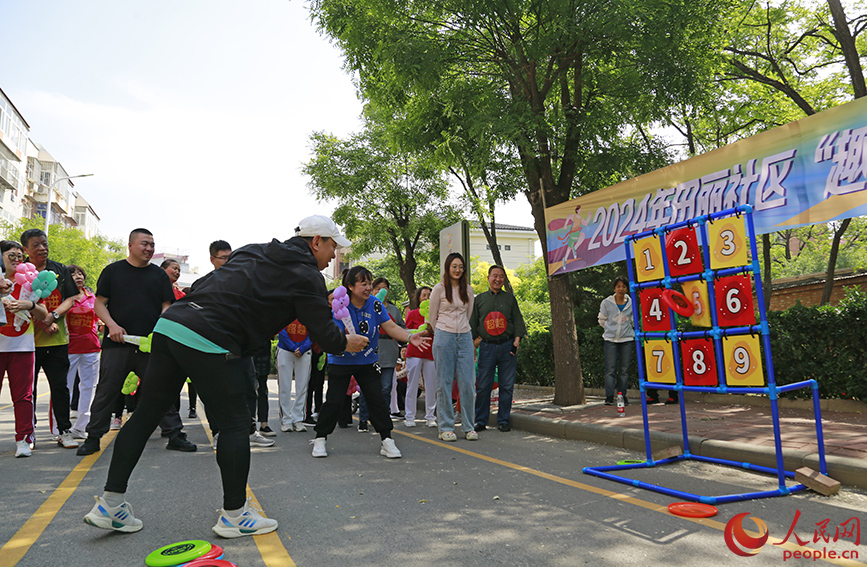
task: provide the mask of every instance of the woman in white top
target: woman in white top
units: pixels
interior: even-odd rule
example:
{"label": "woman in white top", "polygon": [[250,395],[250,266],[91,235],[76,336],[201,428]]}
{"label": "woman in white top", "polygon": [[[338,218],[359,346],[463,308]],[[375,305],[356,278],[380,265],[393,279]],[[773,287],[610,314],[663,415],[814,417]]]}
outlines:
{"label": "woman in white top", "polygon": [[467,440],[478,440],[478,435],[474,429],[474,413],[475,377],[474,354],[469,318],[473,308],[474,294],[472,287],[468,284],[464,260],[459,253],[451,253],[446,257],[442,282],[435,286],[430,297],[430,322],[434,330],[433,352],[437,375],[437,419],[440,440],[455,441],[455,421],[452,403],[452,380],[457,379],[461,407],[462,429]]}

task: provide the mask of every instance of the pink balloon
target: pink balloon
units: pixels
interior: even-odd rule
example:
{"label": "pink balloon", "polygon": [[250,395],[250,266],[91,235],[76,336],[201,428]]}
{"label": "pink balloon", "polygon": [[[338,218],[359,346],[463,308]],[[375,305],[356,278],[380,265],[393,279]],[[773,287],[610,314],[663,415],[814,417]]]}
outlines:
{"label": "pink balloon", "polygon": [[16,273],[14,277],[15,278],[15,282],[19,285],[24,285],[27,281],[25,274],[21,273]]}
{"label": "pink balloon", "polygon": [[30,293],[32,290],[31,286],[31,282],[26,282],[21,286],[26,292]]}
{"label": "pink balloon", "polygon": [[339,299],[345,297],[347,294],[347,290],[344,286],[340,286],[334,290],[333,296],[335,299]]}
{"label": "pink balloon", "polygon": [[347,309],[344,307],[335,312],[335,316],[339,319],[349,318],[349,313]]}

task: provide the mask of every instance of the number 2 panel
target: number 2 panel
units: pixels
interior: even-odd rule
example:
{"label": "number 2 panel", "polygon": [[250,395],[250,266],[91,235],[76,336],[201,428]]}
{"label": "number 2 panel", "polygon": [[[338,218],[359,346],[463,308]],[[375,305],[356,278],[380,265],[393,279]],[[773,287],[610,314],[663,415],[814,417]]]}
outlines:
{"label": "number 2 panel", "polygon": [[754,335],[724,337],[723,342],[723,352],[725,360],[725,372],[727,385],[731,387],[764,387],[764,378],[762,369],[760,344],[759,337]]}
{"label": "number 2 panel", "polygon": [[683,228],[671,232],[666,235],[665,244],[669,270],[669,274],[674,277],[698,273],[702,271],[701,253],[698,245],[695,231],[690,228]]}
{"label": "number 2 panel", "polygon": [[713,341],[704,339],[684,340],[681,344],[681,351],[684,386],[717,386],[717,373]]}

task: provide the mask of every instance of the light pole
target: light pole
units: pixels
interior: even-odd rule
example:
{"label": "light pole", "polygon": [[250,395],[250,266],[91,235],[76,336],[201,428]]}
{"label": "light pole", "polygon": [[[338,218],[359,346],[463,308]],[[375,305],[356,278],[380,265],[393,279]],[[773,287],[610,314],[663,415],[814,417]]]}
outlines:
{"label": "light pole", "polygon": [[44,231],[47,237],[49,229],[50,219],[50,213],[52,193],[55,186],[64,181],[77,178],[92,176],[94,174],[81,174],[83,175],[67,176],[59,178],[52,183],[48,188],[47,200],[45,218],[45,226]]}

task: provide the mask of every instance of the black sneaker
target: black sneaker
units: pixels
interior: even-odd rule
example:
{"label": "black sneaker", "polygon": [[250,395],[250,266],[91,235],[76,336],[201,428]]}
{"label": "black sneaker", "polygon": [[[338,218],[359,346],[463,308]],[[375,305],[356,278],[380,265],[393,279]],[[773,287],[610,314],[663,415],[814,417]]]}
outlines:
{"label": "black sneaker", "polygon": [[478,423],[476,425],[475,423],[474,430],[477,432],[485,431],[486,429],[486,425],[485,425]]}
{"label": "black sneaker", "polygon": [[184,432],[180,432],[169,439],[169,441],[166,446],[166,449],[184,452],[193,452],[197,451],[197,445],[194,444],[188,441]]}
{"label": "black sneaker", "polygon": [[100,440],[94,437],[88,436],[86,440],[78,447],[76,454],[80,456],[85,456],[93,454],[100,450]]}
{"label": "black sneaker", "polygon": [[613,405],[614,402],[613,397],[614,396],[609,396],[605,398],[605,400],[604,405],[609,406]]}
{"label": "black sneaker", "polygon": [[674,405],[679,403],[677,398],[672,397],[670,397],[665,401],[665,405]]}
{"label": "black sneaker", "polygon": [[316,419],[311,416],[306,419],[302,421],[302,425],[304,425],[308,427],[315,427],[317,423]]}
{"label": "black sneaker", "polygon": [[277,435],[275,431],[267,425],[260,427],[259,431],[261,435],[265,436],[266,437],[274,437]]}
{"label": "black sneaker", "polygon": [[368,432],[369,430],[367,421],[359,421],[359,423],[357,429],[360,432]]}
{"label": "black sneaker", "polygon": [[509,432],[511,429],[509,423],[501,423],[499,424],[498,425],[498,430],[501,432]]}
{"label": "black sneaker", "polygon": [[196,419],[197,418],[197,414],[196,409],[192,408],[189,410],[188,417],[188,418],[192,419]]}
{"label": "black sneaker", "polygon": [[658,404],[659,402],[659,398],[657,397],[652,397],[648,396],[646,399],[646,404],[649,405]]}
{"label": "black sneaker", "polygon": [[346,423],[342,422],[338,422],[337,426],[340,428],[347,428],[350,426]]}

